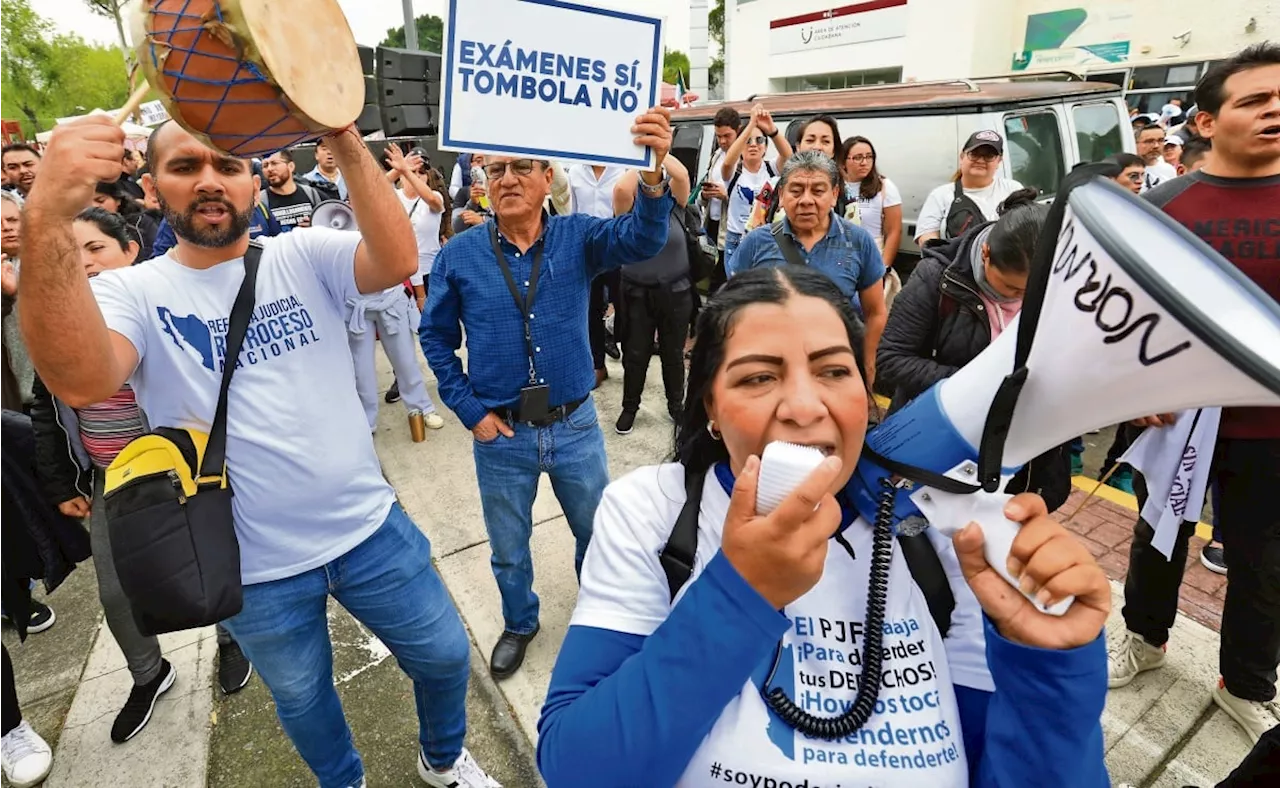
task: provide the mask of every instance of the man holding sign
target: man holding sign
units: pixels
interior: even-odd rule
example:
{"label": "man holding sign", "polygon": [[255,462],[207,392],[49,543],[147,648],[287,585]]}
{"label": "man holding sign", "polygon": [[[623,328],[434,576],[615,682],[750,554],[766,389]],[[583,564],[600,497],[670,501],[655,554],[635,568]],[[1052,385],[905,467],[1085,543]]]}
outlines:
{"label": "man holding sign", "polygon": [[[447,243],[435,261],[420,336],[425,356],[437,377],[443,401],[473,433],[476,470],[505,621],[504,632],[492,652],[490,670],[497,679],[510,676],[521,666],[527,645],[538,631],[539,600],[532,590],[533,573],[529,542],[532,530],[532,508],[540,474],[547,471],[577,542],[575,569],[579,569],[591,536],[593,516],[609,478],[603,439],[591,394],[595,382],[586,325],[591,279],[610,268],[650,259],[662,249],[673,204],[661,165],[671,146],[669,111],[655,106],[637,118],[630,130],[636,145],[647,147],[655,169],[642,173],[634,208],[623,216],[606,220],[582,214],[551,217],[542,210],[554,176],[546,159],[486,156],[487,194],[496,219]],[[457,353],[465,330],[469,363],[465,372]]]}

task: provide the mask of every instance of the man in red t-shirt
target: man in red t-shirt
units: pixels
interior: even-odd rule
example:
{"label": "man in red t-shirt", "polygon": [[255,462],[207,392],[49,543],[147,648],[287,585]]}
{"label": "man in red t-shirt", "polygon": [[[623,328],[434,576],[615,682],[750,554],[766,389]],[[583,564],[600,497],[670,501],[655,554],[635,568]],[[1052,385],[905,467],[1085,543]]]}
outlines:
{"label": "man in red t-shirt", "polygon": [[[1147,191],[1145,197],[1205,241],[1275,299],[1280,300],[1280,45],[1267,43],[1252,46],[1211,68],[1196,87],[1197,128],[1212,144],[1205,167]],[[1280,487],[1280,408],[1224,408],[1213,464],[1213,481],[1219,492],[1215,514],[1222,531],[1229,580],[1221,625],[1220,678],[1214,701],[1255,740],[1280,722],[1280,705],[1275,703],[1277,666],[1280,661],[1280,509],[1275,496]],[[1163,665],[1165,644],[1176,615],[1176,602],[1191,528],[1187,527],[1170,561],[1151,547],[1152,528],[1140,520],[1132,542],[1124,615],[1130,636],[1124,650],[1111,658],[1111,686],[1123,686],[1138,673]]]}

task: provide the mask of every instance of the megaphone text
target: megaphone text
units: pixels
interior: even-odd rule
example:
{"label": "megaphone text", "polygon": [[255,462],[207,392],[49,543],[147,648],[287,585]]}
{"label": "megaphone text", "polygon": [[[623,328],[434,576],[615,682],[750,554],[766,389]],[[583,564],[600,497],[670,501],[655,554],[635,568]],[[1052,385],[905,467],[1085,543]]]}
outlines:
{"label": "megaphone text", "polygon": [[1150,350],[1155,332],[1161,320],[1161,314],[1151,312],[1135,317],[1133,296],[1128,289],[1113,284],[1113,277],[1109,272],[1102,281],[1098,280],[1099,268],[1091,252],[1078,255],[1079,243],[1074,243],[1075,221],[1069,220],[1064,223],[1059,242],[1060,252],[1052,268],[1052,274],[1061,278],[1064,283],[1069,282],[1088,265],[1088,273],[1074,296],[1073,302],[1078,310],[1094,313],[1094,323],[1105,335],[1103,342],[1109,345],[1123,341],[1140,329],[1144,329],[1138,345],[1138,362],[1147,367],[1163,362],[1191,348],[1191,343],[1185,340],[1153,355]]}

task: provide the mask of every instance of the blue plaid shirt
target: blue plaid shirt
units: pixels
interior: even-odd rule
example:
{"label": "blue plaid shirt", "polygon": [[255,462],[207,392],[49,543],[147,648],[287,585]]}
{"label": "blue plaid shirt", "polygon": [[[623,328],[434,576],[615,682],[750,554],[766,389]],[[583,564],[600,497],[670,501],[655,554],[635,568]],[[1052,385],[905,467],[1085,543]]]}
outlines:
{"label": "blue plaid shirt", "polygon": [[[550,403],[554,408],[589,396],[596,381],[589,347],[587,314],[591,279],[608,269],[653,258],[664,246],[673,202],[669,194],[653,199],[640,192],[631,213],[608,220],[579,214],[543,218],[542,235],[524,254],[500,235],[502,250],[523,297],[528,287],[535,253],[540,246],[544,253],[530,322],[537,380],[550,386]],[[419,332],[422,349],[438,381],[443,402],[471,429],[493,408],[516,406],[521,388],[529,383],[529,371],[522,318],[492,250],[488,222],[451,238],[436,257],[430,276],[428,297]],[[468,360],[466,372],[458,354],[465,328]]]}

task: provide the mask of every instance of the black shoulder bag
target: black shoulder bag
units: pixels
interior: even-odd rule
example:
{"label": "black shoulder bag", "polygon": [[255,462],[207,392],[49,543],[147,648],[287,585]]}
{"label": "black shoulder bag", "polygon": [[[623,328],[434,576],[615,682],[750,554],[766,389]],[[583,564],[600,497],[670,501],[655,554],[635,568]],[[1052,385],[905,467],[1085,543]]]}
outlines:
{"label": "black shoulder bag", "polygon": [[233,520],[232,494],[225,463],[228,391],[255,303],[255,286],[263,247],[252,242],[244,257],[245,276],[231,311],[219,398],[209,433],[161,426],[127,444],[106,471],[104,494],[107,522],[115,567],[142,634],[153,635],[210,625],[236,615],[243,608],[240,556]]}
{"label": "black shoulder bag", "polygon": [[964,193],[961,179],[957,178],[954,183],[954,191],[953,200],[944,221],[947,239],[957,238],[971,228],[988,221],[981,209],[974,200]]}

